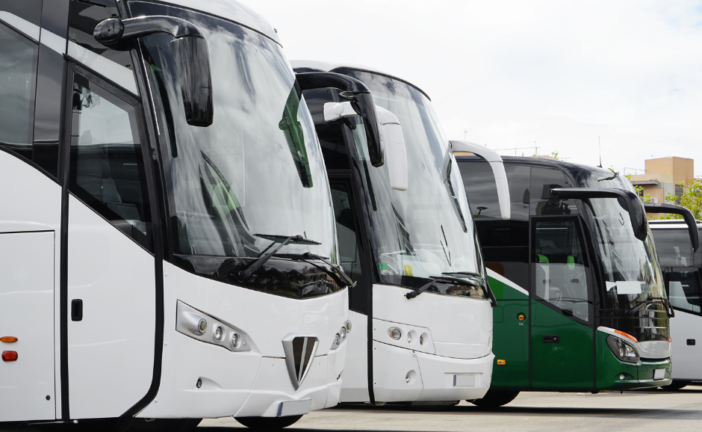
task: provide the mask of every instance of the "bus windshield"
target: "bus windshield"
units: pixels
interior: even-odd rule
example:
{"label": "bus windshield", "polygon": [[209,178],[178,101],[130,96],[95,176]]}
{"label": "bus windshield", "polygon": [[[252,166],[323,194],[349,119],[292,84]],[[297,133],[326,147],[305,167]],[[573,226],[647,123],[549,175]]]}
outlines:
{"label": "bus windshield", "polygon": [[209,45],[213,87],[214,123],[208,127],[191,126],[186,123],[176,67],[170,46],[171,35],[155,34],[140,39],[157,113],[165,180],[168,193],[173,254],[201,256],[256,258],[271,250],[293,235],[312,241],[289,241],[279,252],[280,257],[315,256],[331,264],[337,264],[337,247],[331,195],[321,150],[307,106],[296,83],[294,74],[278,45],[259,33],[226,20],[174,7],[139,2],[131,5],[134,15],[169,15],[187,19],[201,30]]}
{"label": "bus windshield", "polygon": [[[641,340],[668,340],[667,326],[654,318],[667,318],[667,298],[663,279],[657,257],[652,235],[649,229],[647,239],[642,242],[636,238],[628,214],[615,199],[589,199],[585,205],[594,221],[594,235],[605,283],[604,308],[610,311],[620,310],[615,315],[625,314],[632,317],[636,315],[643,319],[631,329],[620,328],[631,333]],[[634,191],[629,182],[618,177],[610,180],[601,181],[602,176],[595,172],[593,176],[586,179],[585,187],[596,188],[616,188]]]}
{"label": "bus windshield", "polygon": [[[409,185],[407,191],[398,191],[391,188],[386,164],[378,168],[372,167],[368,161],[368,149],[363,127],[354,127],[353,132],[359,158],[363,163],[363,171],[369,191],[368,202],[371,209],[372,226],[377,255],[376,260],[383,283],[412,287],[425,283],[429,276],[439,276],[443,273],[482,275],[473,223],[459,170],[453,155],[448,149],[448,142],[428,98],[416,88],[402,81],[378,74],[338,67],[333,72],[349,75],[360,80],[369,87],[377,105],[390,111],[398,118],[402,126],[408,159]],[[469,295],[454,287],[449,294]],[[360,117],[351,117],[352,123],[360,124]],[[433,292],[441,292],[440,287]]]}

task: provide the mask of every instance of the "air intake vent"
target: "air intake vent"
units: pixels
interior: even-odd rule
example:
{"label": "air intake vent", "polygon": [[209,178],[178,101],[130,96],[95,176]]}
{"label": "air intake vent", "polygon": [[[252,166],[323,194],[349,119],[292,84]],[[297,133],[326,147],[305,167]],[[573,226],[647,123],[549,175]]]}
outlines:
{"label": "air intake vent", "polygon": [[296,390],[300,387],[306,376],[312,364],[318,345],[318,341],[317,337],[291,334],[287,336],[282,340],[286,358],[286,363],[293,386]]}

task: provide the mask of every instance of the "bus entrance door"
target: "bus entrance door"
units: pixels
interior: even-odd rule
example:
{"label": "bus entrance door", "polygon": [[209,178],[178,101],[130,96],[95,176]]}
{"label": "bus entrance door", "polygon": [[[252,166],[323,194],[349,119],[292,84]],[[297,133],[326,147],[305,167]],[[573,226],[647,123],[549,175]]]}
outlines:
{"label": "bus entrance door", "polygon": [[588,260],[582,246],[582,233],[578,218],[573,216],[558,216],[554,217],[532,217],[531,258],[533,295],[531,301],[531,379],[532,389],[577,390],[591,390],[594,384],[593,359],[593,313],[592,290],[588,281],[590,277]]}

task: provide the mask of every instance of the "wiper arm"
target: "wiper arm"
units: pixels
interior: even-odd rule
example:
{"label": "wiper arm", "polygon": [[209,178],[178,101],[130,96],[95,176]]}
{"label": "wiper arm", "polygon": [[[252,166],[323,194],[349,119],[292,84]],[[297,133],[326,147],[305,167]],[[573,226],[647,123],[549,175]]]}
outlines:
{"label": "wiper arm", "polygon": [[598,182],[610,180],[613,180],[618,177],[619,173],[620,172],[614,172],[614,174],[612,176],[604,178],[598,179]]}
{"label": "wiper arm", "polygon": [[299,235],[289,236],[287,237],[279,235],[254,234],[254,236],[270,240],[276,243],[280,243],[279,246],[275,248],[270,252],[260,257],[244,269],[238,272],[237,277],[242,282],[247,279],[260,268],[283,247],[289,243],[297,244],[318,245],[322,243],[307,239]]}
{"label": "wiper arm", "polygon": [[[405,294],[405,297],[410,300],[418,296],[429,289],[437,282],[451,283],[460,285],[479,286],[485,290],[488,294],[490,302],[493,307],[496,306],[496,300],[488,285],[483,278],[478,275],[475,280],[463,278],[459,278],[447,276],[429,276],[429,278],[433,280],[419,287],[411,292]],[[473,275],[476,273],[468,272],[453,272],[456,274],[468,274]]]}
{"label": "wiper arm", "polygon": [[651,297],[651,298],[640,303],[641,306],[648,304],[655,303],[663,303],[663,304],[666,308],[666,313],[668,314],[669,318],[671,318],[675,317],[674,309],[673,309],[669,299],[664,297]]}
{"label": "wiper arm", "polygon": [[[344,272],[342,267],[334,264],[329,261],[328,257],[321,256],[310,252],[306,252],[302,254],[278,254],[277,256],[293,259],[301,260],[309,263],[322,270],[334,278],[339,282],[346,285],[351,288],[355,287],[357,283],[354,281]],[[337,270],[338,274],[330,271],[328,269],[319,266],[307,260],[318,260]]]}
{"label": "wiper arm", "polygon": [[[442,275],[464,275],[478,280],[480,285],[487,293],[489,297],[492,306],[495,307],[497,306],[497,301],[487,279],[480,274],[476,272],[462,271],[456,271],[452,272],[442,272]],[[455,279],[462,280],[460,278],[451,278]],[[444,276],[445,278],[448,276]]]}

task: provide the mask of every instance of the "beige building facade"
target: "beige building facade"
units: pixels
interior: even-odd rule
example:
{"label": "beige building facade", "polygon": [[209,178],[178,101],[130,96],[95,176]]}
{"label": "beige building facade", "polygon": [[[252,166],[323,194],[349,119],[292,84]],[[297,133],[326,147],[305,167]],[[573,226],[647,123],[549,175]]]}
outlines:
{"label": "beige building facade", "polygon": [[[643,187],[642,196],[649,195],[653,203],[664,203],[666,195],[671,194],[677,196],[679,200],[683,193],[685,188],[694,177],[694,159],[675,157],[666,157],[662,158],[649,159],[645,161],[645,174],[631,176],[631,181],[633,185]],[[649,218],[654,218],[660,215],[649,214]]]}

